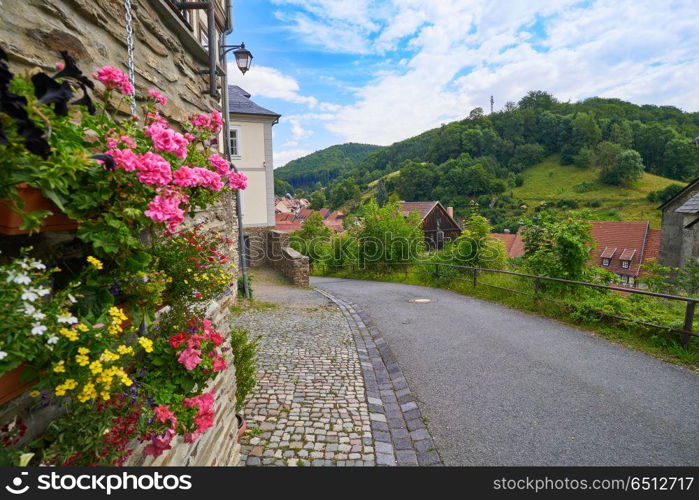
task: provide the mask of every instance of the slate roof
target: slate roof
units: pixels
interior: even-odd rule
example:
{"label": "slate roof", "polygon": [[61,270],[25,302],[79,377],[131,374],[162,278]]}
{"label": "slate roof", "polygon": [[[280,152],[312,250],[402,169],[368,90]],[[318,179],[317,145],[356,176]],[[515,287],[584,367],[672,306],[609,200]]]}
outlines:
{"label": "slate roof", "polygon": [[228,99],[229,97],[228,108],[230,113],[267,116],[275,117],[279,118],[281,115],[256,104],[250,99],[251,95],[241,88],[235,85],[228,85]]}
{"label": "slate roof", "polygon": [[699,192],[686,201],[685,203],[675,210],[676,213],[689,214],[695,214],[699,213]]}

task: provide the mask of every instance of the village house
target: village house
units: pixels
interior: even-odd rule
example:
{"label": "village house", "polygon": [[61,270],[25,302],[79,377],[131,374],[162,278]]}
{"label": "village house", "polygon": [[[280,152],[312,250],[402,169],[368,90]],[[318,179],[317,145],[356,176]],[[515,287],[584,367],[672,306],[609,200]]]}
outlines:
{"label": "village house", "polygon": [[689,259],[699,257],[699,212],[699,177],[693,181],[682,191],[659,207],[662,212],[662,224],[659,262],[664,265],[675,267],[683,267]]}
{"label": "village house", "polygon": [[258,105],[250,99],[251,95],[239,86],[228,85],[228,108],[230,120],[230,131],[229,142],[232,161],[239,171],[248,177],[249,186],[242,196],[242,211],[245,243],[247,260],[250,265],[259,265],[264,261],[267,244],[268,231],[275,227],[275,208],[273,162],[272,128],[279,120],[281,115]]}
{"label": "village house", "polygon": [[[660,230],[650,228],[650,224],[646,222],[600,221],[591,221],[591,235],[594,241],[594,246],[591,251],[589,263],[600,267],[617,275],[621,284],[625,286],[638,287],[639,279],[643,277],[643,266],[650,261],[658,258],[660,246]],[[515,258],[522,257],[525,253],[522,227],[515,234],[507,233],[491,233],[492,237],[502,241],[509,258]]]}
{"label": "village house", "polygon": [[[316,211],[306,208],[302,208],[296,212],[278,212],[275,214],[276,230],[288,233],[301,229],[303,224],[308,217]],[[325,207],[316,212],[321,215],[322,221],[328,228],[335,232],[342,232],[344,229],[344,214],[339,210],[331,211]]]}
{"label": "village house", "polygon": [[402,213],[407,216],[410,212],[416,212],[420,214],[421,218],[421,227],[425,236],[425,242],[430,249],[439,249],[443,248],[445,241],[456,239],[460,235],[462,228],[454,218],[452,207],[445,208],[439,201],[417,202],[409,202],[401,201],[400,206]]}

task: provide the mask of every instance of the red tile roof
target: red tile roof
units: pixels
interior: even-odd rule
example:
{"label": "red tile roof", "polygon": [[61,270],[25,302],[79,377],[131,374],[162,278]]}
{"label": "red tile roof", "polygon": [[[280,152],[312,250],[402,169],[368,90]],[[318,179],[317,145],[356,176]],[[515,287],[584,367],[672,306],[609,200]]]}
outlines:
{"label": "red tile roof", "polygon": [[[591,250],[590,263],[602,266],[602,256],[609,254],[604,250],[615,247],[618,251],[610,259],[610,265],[602,267],[612,272],[633,276],[638,276],[642,264],[648,259],[646,250],[649,231],[649,222],[643,222],[592,221],[592,227],[591,234],[597,246]],[[626,268],[622,267],[622,261],[630,261],[630,267]],[[655,249],[648,249],[652,252]]]}
{"label": "red tile roof", "polygon": [[492,233],[489,235],[503,242],[506,254],[509,256],[510,252],[515,240],[516,236],[515,234],[507,233]]}

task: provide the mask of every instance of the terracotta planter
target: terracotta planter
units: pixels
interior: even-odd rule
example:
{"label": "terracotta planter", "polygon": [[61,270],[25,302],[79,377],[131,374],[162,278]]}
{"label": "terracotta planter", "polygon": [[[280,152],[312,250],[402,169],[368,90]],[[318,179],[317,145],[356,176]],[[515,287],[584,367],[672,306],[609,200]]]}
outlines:
{"label": "terracotta planter", "polygon": [[[77,229],[77,222],[69,218],[59,210],[52,201],[44,197],[38,188],[31,187],[25,184],[21,184],[16,186],[17,191],[24,202],[24,211],[29,212],[39,210],[49,210],[52,214],[45,218],[41,227],[40,231],[45,232],[51,231],[72,230]],[[28,234],[29,231],[20,229],[21,223],[21,218],[7,206],[7,199],[0,203],[0,233],[11,235]]]}
{"label": "terracotta planter", "polygon": [[239,413],[236,413],[236,417],[238,425],[238,433],[237,442],[240,443],[242,439],[243,436],[247,430],[247,424],[245,419],[243,415]]}
{"label": "terracotta planter", "polygon": [[26,389],[35,384],[36,380],[26,382],[22,382],[21,378],[25,368],[24,364],[6,373],[0,377],[0,405],[10,400],[23,393]]}

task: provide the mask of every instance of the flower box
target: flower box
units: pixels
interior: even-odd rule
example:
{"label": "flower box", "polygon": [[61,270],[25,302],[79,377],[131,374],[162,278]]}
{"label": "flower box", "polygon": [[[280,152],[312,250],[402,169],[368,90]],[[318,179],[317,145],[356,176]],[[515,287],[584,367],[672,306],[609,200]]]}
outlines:
{"label": "flower box", "polygon": [[0,376],[0,404],[3,404],[21,394],[29,387],[35,384],[36,380],[26,381],[22,381],[22,376],[25,369],[25,365],[20,365],[20,366]]}
{"label": "flower box", "polygon": [[[23,184],[16,185],[16,190],[24,202],[24,211],[29,212],[40,210],[47,210],[53,213],[45,218],[40,230],[43,232],[69,230],[74,230],[78,227],[77,222],[69,218],[59,210],[52,201],[44,197],[39,189]],[[0,200],[0,233],[10,235],[29,234],[28,230],[19,229],[22,222],[19,215],[10,209],[8,200]]]}

